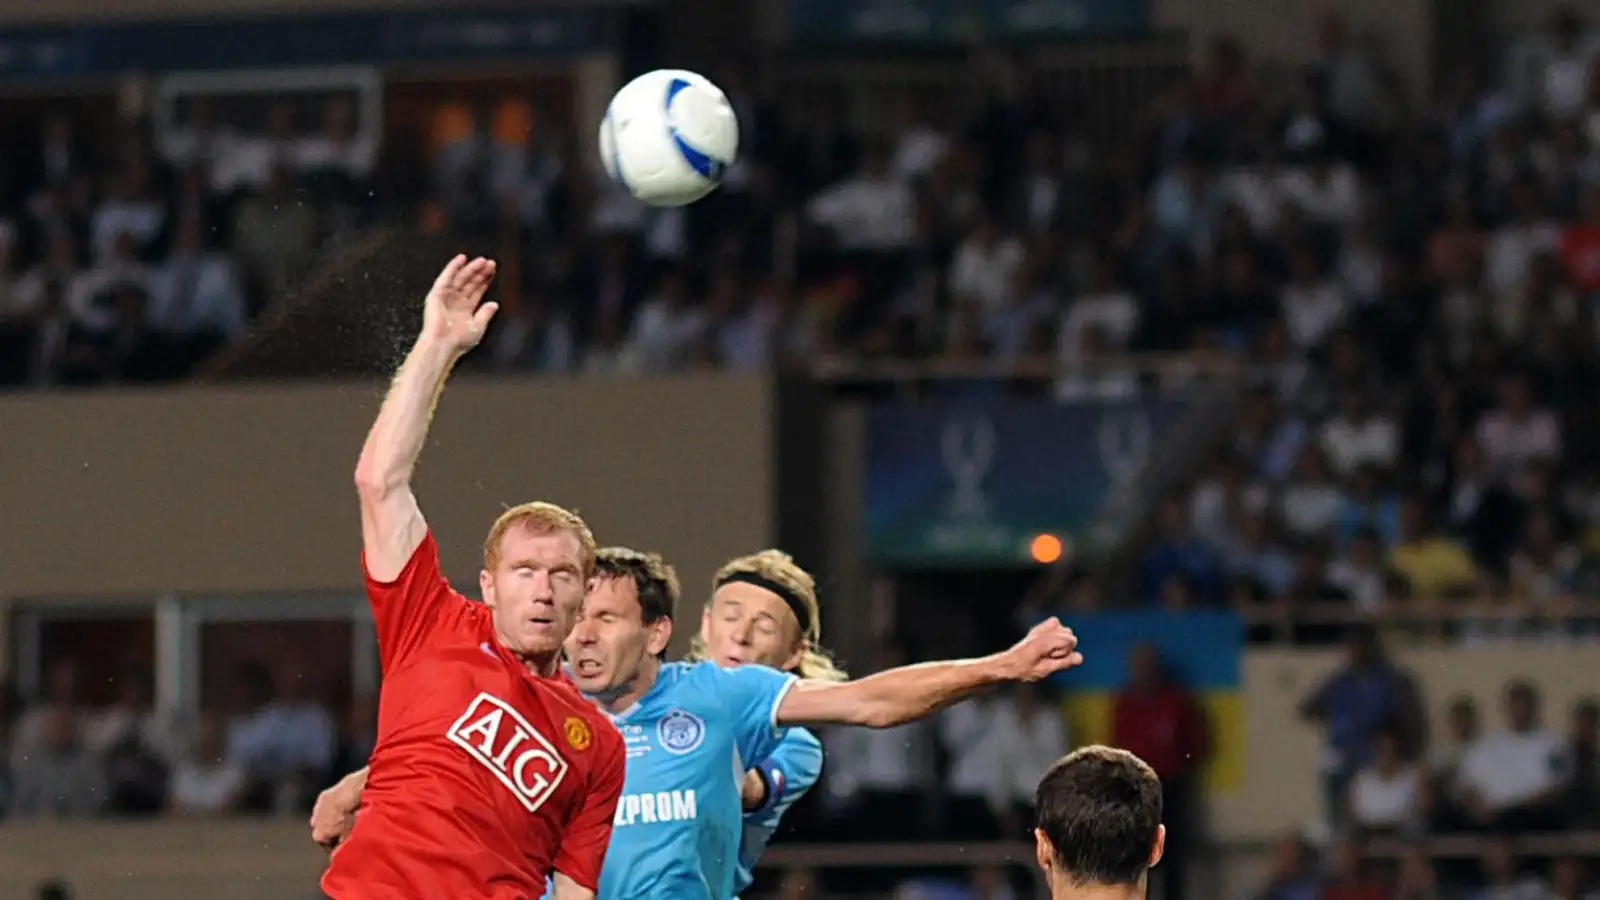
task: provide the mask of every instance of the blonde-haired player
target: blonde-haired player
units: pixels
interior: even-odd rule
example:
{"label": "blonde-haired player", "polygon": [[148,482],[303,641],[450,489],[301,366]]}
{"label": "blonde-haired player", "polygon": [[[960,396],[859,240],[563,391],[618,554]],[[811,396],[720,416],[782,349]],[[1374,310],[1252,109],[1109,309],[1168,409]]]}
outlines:
{"label": "blonde-haired player", "polygon": [[[729,560],[713,577],[713,595],[703,611],[700,631],[691,644],[689,660],[708,659],[724,667],[756,664],[791,672],[803,679],[842,682],[848,678],[820,644],[821,622],[814,578],[787,554],[774,548]],[[753,880],[753,867],[775,832],[782,815],[814,785],[822,772],[823,754],[820,742],[809,730],[797,727],[787,729],[774,751],[747,771],[742,791],[746,809],[735,890],[742,893]]]}

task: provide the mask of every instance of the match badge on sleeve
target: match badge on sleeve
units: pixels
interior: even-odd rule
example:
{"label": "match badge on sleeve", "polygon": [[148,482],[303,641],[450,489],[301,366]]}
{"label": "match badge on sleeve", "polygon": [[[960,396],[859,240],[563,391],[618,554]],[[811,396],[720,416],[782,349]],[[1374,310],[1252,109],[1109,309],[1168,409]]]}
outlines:
{"label": "match badge on sleeve", "polygon": [[693,751],[702,743],[704,735],[704,725],[698,717],[681,709],[675,709],[670,712],[657,723],[657,737],[662,746],[670,753],[681,755]]}
{"label": "match badge on sleeve", "polygon": [[593,737],[591,729],[584,720],[576,716],[570,716],[565,719],[564,726],[564,732],[569,745],[575,750],[580,752],[588,749],[592,742]]}

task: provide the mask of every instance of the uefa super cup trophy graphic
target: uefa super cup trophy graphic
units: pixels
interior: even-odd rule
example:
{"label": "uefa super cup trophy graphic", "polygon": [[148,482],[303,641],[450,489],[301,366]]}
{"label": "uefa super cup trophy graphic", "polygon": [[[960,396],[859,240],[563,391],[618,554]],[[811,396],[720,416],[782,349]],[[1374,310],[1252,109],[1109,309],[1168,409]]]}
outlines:
{"label": "uefa super cup trophy graphic", "polygon": [[957,414],[946,423],[941,436],[942,459],[952,482],[952,493],[949,502],[949,513],[952,518],[966,520],[983,518],[987,513],[987,503],[983,483],[991,467],[995,453],[996,435],[992,422],[980,414]]}

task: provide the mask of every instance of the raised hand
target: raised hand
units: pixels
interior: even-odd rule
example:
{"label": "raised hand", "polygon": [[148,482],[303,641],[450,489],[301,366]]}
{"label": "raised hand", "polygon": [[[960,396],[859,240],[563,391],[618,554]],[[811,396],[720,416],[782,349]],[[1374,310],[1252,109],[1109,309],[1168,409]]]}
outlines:
{"label": "raised hand", "polygon": [[1077,639],[1074,632],[1053,617],[1033,627],[1025,637],[1006,652],[1010,677],[1014,680],[1033,682],[1082,663],[1084,657],[1077,650]]}
{"label": "raised hand", "polygon": [[443,269],[426,297],[422,337],[443,343],[460,353],[470,350],[481,341],[490,321],[498,309],[498,303],[482,301],[494,277],[497,265],[494,261],[480,257],[469,261],[465,255],[457,255]]}

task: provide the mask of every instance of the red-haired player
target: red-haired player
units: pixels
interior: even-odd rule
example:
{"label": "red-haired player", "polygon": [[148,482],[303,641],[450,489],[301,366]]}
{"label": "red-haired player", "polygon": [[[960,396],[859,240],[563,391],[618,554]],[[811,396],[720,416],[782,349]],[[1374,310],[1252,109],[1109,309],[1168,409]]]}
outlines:
{"label": "red-haired player", "polygon": [[356,466],[367,589],[376,624],[382,676],[377,739],[357,826],[335,850],[321,887],[332,900],[536,899],[544,894],[549,877],[557,900],[593,898],[624,777],[625,750],[619,732],[558,671],[562,643],[571,629],[594,565],[595,539],[579,516],[552,504],[528,503],[509,510],[496,521],[485,543],[480,605],[454,591],[441,574],[436,546],[410,485],[437,398],[456,360],[480,341],[497,305],[481,302],[495,274],[493,261],[457,257],[443,270],[426,298],[423,330],[393,381]]}

